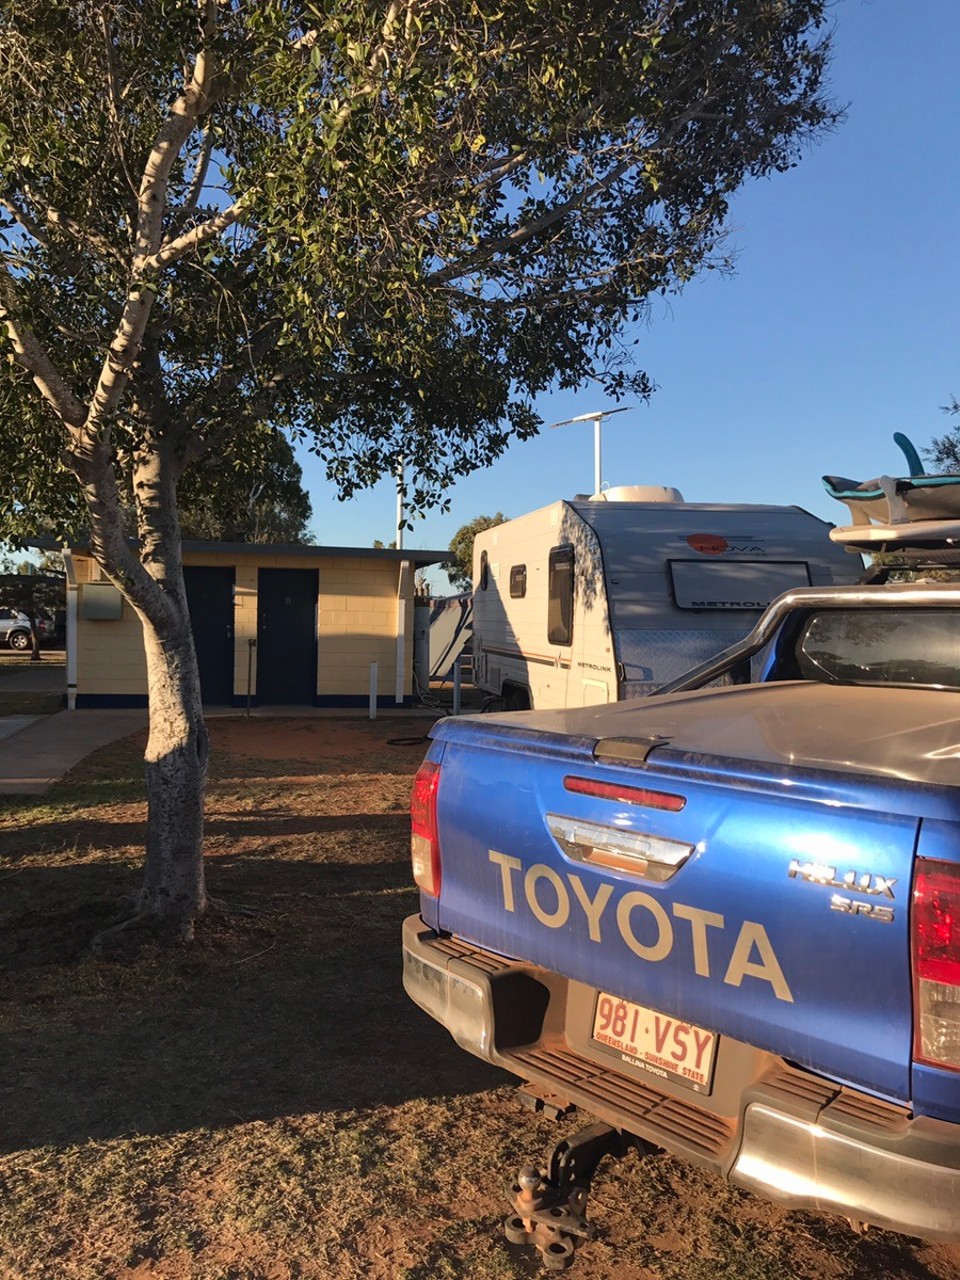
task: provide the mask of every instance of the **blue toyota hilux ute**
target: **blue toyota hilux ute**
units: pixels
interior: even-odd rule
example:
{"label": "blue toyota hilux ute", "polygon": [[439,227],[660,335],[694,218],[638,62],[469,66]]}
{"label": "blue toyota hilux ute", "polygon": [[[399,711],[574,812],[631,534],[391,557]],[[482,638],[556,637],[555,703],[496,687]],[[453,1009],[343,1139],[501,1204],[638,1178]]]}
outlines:
{"label": "blue toyota hilux ute", "polygon": [[548,1265],[563,1266],[589,1228],[584,1210],[586,1184],[600,1157],[629,1147],[673,1152],[788,1206],[832,1211],[854,1220],[929,1238],[960,1239],[960,584],[910,584],[796,590],[774,602],[748,638],[655,697],[601,706],[444,719],[436,727],[412,797],[412,850],[421,910],[404,923],[405,989],[464,1049],[521,1077],[527,1097],[560,1113],[575,1105],[597,1118],[581,1144],[561,1144],[546,1171],[528,1170],[518,1181],[508,1236],[538,1245]]}

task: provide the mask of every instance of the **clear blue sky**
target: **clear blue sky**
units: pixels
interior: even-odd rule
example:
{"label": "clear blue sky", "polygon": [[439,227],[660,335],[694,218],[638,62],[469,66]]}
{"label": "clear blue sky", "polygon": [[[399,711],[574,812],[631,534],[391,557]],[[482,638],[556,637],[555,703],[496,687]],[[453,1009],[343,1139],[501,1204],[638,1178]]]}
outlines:
{"label": "clear blue sky", "polygon": [[[659,387],[649,403],[611,419],[604,429],[604,482],[674,484],[688,501],[795,503],[842,524],[843,508],[825,496],[819,478],[825,472],[863,479],[903,468],[891,433],[903,429],[920,448],[959,422],[938,410],[960,392],[960,0],[840,0],[831,11],[835,29],[832,93],[849,108],[845,123],[806,154],[798,168],[743,189],[733,204],[729,229],[740,259],[734,277],[709,273],[674,299],[656,301],[650,324],[637,330],[637,360]],[[405,537],[405,546],[444,549],[460,524],[500,509],[510,517],[593,487],[593,433],[590,424],[543,431],[535,441],[513,445],[498,462],[455,484],[450,515],[427,514]],[[314,509],[313,530],[318,543],[361,546],[394,537],[397,497],[389,481],[347,503],[339,503],[315,459],[301,457]],[[608,406],[602,392],[590,389],[542,397],[536,405],[546,423]],[[433,573],[435,588],[446,587],[442,574]]]}

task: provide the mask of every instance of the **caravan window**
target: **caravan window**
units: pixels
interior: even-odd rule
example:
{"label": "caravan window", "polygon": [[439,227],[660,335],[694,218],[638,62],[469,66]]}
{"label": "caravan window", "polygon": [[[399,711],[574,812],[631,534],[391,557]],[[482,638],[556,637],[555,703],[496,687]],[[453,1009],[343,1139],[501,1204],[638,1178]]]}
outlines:
{"label": "caravan window", "polygon": [[670,560],[669,564],[675,604],[680,609],[705,610],[762,610],[782,593],[794,588],[811,585],[809,564],[802,561],[702,561]]}
{"label": "caravan window", "polygon": [[567,646],[572,643],[574,586],[574,548],[568,544],[551,549],[549,556],[548,597],[548,643]]}
{"label": "caravan window", "polygon": [[516,565],[511,567],[510,574],[510,594],[511,598],[525,598],[526,592],[526,565]]}

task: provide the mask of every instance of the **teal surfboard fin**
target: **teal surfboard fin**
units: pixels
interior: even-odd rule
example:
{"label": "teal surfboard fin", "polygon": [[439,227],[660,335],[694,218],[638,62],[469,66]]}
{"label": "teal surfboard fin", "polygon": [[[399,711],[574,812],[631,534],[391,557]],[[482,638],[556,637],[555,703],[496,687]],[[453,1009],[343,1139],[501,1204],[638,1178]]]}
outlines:
{"label": "teal surfboard fin", "polygon": [[924,475],[925,471],[917,450],[909,438],[901,432],[895,432],[893,436],[894,441],[902,451],[911,477]]}

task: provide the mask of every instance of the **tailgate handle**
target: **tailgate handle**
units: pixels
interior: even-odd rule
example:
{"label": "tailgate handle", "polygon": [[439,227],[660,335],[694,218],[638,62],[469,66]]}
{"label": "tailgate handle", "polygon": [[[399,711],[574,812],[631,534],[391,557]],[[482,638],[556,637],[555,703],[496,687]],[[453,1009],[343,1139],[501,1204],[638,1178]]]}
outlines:
{"label": "tailgate handle", "polygon": [[546,814],[547,824],[551,834],[565,855],[578,862],[628,873],[642,879],[662,883],[672,878],[694,851],[694,845],[645,833],[629,831],[562,815]]}
{"label": "tailgate handle", "polygon": [[655,749],[669,744],[670,738],[656,734],[644,737],[625,737],[600,739],[593,749],[594,758],[601,761],[619,761],[636,764],[645,764],[649,756]]}

